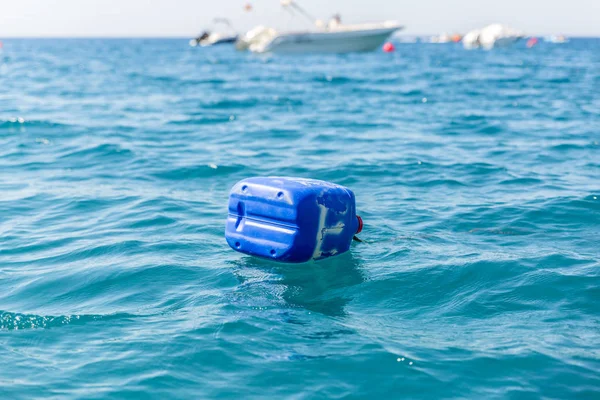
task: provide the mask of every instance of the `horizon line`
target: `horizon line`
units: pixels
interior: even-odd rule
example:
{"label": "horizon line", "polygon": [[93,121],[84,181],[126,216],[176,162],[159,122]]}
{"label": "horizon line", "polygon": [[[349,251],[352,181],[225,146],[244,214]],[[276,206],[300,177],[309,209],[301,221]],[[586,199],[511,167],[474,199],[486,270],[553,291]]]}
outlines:
{"label": "horizon line", "polygon": [[[188,39],[193,38],[197,35],[167,35],[163,36],[157,35],[136,35],[132,36],[122,35],[55,35],[45,35],[35,36],[37,35],[26,36],[10,35],[4,36],[0,35],[0,40],[21,39],[73,39]],[[529,37],[557,35],[563,35],[569,38],[600,38],[600,34],[570,34],[560,32],[562,33],[538,33],[527,35]],[[439,36],[441,34],[423,33],[412,33],[414,34],[400,33],[392,36],[417,37]]]}

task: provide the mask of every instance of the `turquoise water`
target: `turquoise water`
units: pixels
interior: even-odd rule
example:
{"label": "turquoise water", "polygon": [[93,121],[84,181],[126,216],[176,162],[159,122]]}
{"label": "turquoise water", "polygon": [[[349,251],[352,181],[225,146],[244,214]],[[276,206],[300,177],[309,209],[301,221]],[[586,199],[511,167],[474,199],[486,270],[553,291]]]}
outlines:
{"label": "turquoise water", "polygon": [[[0,398],[370,398],[599,398],[600,389],[600,40],[580,39],[567,44],[468,52],[455,45],[398,44],[396,53],[268,58],[238,53],[227,47],[207,49],[189,48],[184,40],[5,40],[0,59]],[[254,175],[287,175],[329,180],[353,188],[366,228],[350,253],[319,263],[283,266],[230,251],[223,237],[228,190],[237,180]]]}

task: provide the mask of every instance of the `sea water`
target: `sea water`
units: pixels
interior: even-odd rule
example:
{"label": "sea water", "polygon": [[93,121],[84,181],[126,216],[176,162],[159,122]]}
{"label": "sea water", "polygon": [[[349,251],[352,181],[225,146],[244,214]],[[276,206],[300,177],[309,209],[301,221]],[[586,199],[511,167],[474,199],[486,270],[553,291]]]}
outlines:
{"label": "sea water", "polygon": [[[393,398],[598,398],[600,391],[600,40],[576,39],[562,45],[543,43],[529,50],[522,42],[511,48],[468,52],[459,45],[397,44],[397,52],[341,55],[261,56],[236,52],[232,47],[190,48],[185,40],[12,40],[5,40],[0,55],[0,398],[7,398]],[[230,250],[224,238],[228,191],[234,183],[245,177],[270,175],[316,178],[344,185],[353,190],[366,228],[348,254],[316,263],[285,265],[245,256]]]}

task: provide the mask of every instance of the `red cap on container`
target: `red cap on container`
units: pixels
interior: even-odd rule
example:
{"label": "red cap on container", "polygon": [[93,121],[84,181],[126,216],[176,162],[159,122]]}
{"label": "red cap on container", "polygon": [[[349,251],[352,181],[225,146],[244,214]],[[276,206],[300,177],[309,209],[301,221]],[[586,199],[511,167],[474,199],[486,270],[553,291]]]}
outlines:
{"label": "red cap on container", "polygon": [[360,233],[362,231],[363,227],[364,226],[363,221],[361,217],[357,215],[358,224],[358,228],[357,229],[356,234]]}

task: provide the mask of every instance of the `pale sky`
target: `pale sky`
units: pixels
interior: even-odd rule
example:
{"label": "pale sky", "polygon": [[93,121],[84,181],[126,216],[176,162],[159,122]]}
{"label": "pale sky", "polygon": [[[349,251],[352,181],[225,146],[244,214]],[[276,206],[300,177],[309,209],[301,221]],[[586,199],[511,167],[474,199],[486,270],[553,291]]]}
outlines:
{"label": "pale sky", "polygon": [[[282,9],[278,0],[56,0],[0,0],[0,38],[13,37],[172,37],[191,37],[206,28],[213,28],[213,17],[228,17],[239,32],[243,32],[259,24],[271,26],[280,29],[297,29],[310,27],[301,16],[292,17]],[[576,36],[600,36],[600,0],[385,0],[296,0],[300,5],[317,18],[326,20],[336,12],[341,13],[344,22],[371,22],[385,20],[396,20],[406,26],[405,34],[433,34],[445,32],[464,32],[495,22],[503,23],[532,35],[553,34],[561,33]],[[249,3],[254,7],[251,12],[244,11],[244,6]]]}

